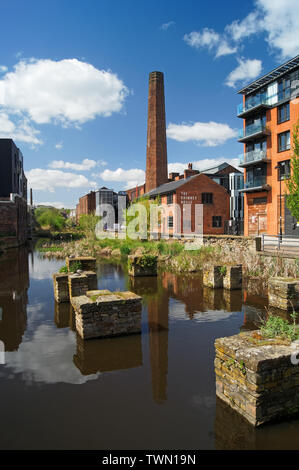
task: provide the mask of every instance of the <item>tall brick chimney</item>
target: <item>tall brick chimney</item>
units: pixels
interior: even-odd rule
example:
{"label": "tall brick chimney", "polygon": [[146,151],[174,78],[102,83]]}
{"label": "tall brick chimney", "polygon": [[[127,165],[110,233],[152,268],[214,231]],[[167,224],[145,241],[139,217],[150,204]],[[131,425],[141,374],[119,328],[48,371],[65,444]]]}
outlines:
{"label": "tall brick chimney", "polygon": [[165,109],[164,86],[164,77],[162,72],[154,71],[149,74],[149,86],[148,109],[147,142],[146,165],[146,192],[147,192],[163,184],[168,182],[167,159],[166,128]]}

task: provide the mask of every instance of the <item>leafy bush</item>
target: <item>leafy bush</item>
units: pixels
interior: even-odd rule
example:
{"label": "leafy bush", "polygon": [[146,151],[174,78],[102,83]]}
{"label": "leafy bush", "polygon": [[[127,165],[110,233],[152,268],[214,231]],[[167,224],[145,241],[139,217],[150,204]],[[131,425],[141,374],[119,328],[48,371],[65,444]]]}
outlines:
{"label": "leafy bush", "polygon": [[67,266],[63,266],[59,269],[59,273],[68,273],[68,271]]}
{"label": "leafy bush", "polygon": [[299,336],[295,322],[296,320],[296,313],[294,312],[291,316],[293,319],[293,324],[291,324],[286,320],[280,317],[270,315],[267,321],[262,325],[260,330],[262,335],[267,338],[271,338],[280,337],[292,341],[299,338]]}
{"label": "leafy bush", "polygon": [[38,207],[35,211],[35,219],[38,225],[42,228],[44,228],[61,231],[65,226],[66,220],[61,214],[58,209],[52,208],[42,207]]}
{"label": "leafy bush", "polygon": [[79,270],[82,270],[82,263],[78,261],[73,262],[75,263],[71,263],[70,270],[70,272],[75,273]]}

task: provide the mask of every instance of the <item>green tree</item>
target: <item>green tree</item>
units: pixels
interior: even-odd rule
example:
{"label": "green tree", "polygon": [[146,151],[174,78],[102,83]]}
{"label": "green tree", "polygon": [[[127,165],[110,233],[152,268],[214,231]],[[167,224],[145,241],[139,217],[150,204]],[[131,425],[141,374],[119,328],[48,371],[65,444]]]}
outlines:
{"label": "green tree", "polygon": [[58,209],[46,207],[38,207],[35,211],[35,219],[37,223],[41,228],[54,230],[61,231],[65,227],[65,223],[66,219],[63,217]]}
{"label": "green tree", "polygon": [[[127,237],[132,238],[132,235],[129,230],[130,224],[139,214],[138,213],[137,205],[140,205],[144,207],[146,211],[146,227],[142,227],[146,230],[146,237],[150,231],[150,219],[151,209],[154,205],[158,207],[161,203],[160,196],[159,196],[154,200],[147,197],[141,197],[133,203],[131,205],[126,211],[125,217],[127,229]],[[136,229],[142,232],[142,228],[137,225]],[[162,215],[158,214],[158,220],[160,221]],[[134,208],[137,208],[135,213]],[[131,214],[134,213],[134,215]]]}
{"label": "green tree", "polygon": [[288,190],[288,194],[286,196],[286,200],[287,206],[294,217],[299,221],[299,121],[295,126],[293,137],[293,154],[291,158],[291,174],[290,178],[286,181],[286,185]]}
{"label": "green tree", "polygon": [[100,220],[100,217],[93,214],[82,214],[79,219],[79,227],[84,233],[87,238],[92,239],[96,239],[95,230],[97,224]]}

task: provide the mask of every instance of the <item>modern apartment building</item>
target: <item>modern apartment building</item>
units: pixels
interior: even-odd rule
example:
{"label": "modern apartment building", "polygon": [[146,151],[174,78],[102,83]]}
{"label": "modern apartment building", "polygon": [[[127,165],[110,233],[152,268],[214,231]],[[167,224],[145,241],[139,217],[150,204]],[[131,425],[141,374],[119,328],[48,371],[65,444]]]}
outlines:
{"label": "modern apartment building", "polygon": [[24,244],[28,236],[27,186],[27,180],[24,173],[23,162],[23,155],[12,139],[0,139],[0,236],[4,247],[9,247],[18,246]]}
{"label": "modern apartment building", "polygon": [[287,62],[241,89],[238,93],[243,94],[243,102],[238,107],[238,117],[243,118],[243,127],[240,132],[239,141],[244,144],[244,151],[240,159],[240,167],[244,168],[245,179],[244,188],[244,235],[253,235],[265,234],[274,235],[299,235],[299,226],[288,210],[285,197],[286,191],[285,179],[290,177],[290,160],[292,152],[293,129],[299,118],[299,55]]}

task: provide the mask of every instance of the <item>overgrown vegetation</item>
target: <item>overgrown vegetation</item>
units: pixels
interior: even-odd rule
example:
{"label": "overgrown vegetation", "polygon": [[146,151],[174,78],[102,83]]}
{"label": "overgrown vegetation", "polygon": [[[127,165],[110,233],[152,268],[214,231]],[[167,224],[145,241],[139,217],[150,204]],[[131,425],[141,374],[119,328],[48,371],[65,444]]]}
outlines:
{"label": "overgrown vegetation", "polygon": [[62,231],[66,226],[67,222],[67,215],[62,212],[62,211],[55,208],[45,207],[41,206],[36,208],[34,214],[36,223],[40,228],[45,229]]}
{"label": "overgrown vegetation", "polygon": [[289,209],[292,215],[299,221],[299,120],[295,127],[293,135],[293,154],[291,158],[291,174],[290,178],[286,181],[286,185],[289,194],[286,195],[286,202]]}
{"label": "overgrown vegetation", "polygon": [[299,332],[298,327],[296,324],[296,320],[297,316],[296,312],[292,312],[291,317],[294,323],[290,323],[286,320],[280,317],[271,315],[268,318],[262,325],[260,329],[262,336],[266,338],[276,338],[278,337],[292,341],[299,339]]}

